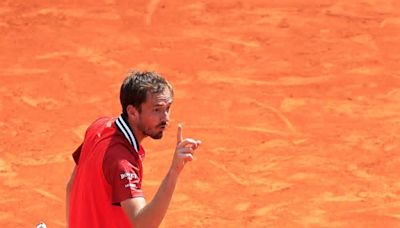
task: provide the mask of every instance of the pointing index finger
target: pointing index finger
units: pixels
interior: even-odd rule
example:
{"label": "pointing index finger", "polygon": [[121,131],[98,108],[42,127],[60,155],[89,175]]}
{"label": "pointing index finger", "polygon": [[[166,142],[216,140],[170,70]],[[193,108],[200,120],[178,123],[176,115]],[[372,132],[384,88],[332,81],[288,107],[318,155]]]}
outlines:
{"label": "pointing index finger", "polygon": [[181,141],[182,143],[183,138],[182,133],[182,128],[183,128],[181,124],[178,124],[177,135],[177,143],[178,145]]}

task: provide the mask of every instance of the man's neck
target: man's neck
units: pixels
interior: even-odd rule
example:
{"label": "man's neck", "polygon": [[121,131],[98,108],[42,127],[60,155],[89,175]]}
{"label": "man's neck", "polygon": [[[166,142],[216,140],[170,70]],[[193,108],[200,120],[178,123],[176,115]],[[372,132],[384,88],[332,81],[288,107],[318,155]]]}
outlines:
{"label": "man's neck", "polygon": [[141,144],[143,139],[146,137],[142,134],[141,133],[138,129],[132,126],[130,122],[129,124],[131,129],[133,134],[134,134],[134,136],[139,144]]}
{"label": "man's neck", "polygon": [[145,134],[144,136],[141,131],[137,128],[137,125],[132,122],[127,116],[126,118],[124,118],[125,120],[128,124],[130,128],[130,129],[134,135],[134,136],[139,144],[139,145],[143,142],[141,141],[145,138]]}

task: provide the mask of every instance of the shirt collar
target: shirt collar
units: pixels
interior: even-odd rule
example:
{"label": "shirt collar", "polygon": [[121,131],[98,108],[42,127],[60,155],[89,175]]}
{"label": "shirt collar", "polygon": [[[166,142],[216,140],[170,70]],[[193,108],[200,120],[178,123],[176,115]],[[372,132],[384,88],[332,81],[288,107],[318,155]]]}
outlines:
{"label": "shirt collar", "polygon": [[134,135],[129,126],[128,122],[124,120],[122,113],[116,120],[115,122],[118,128],[124,135],[130,143],[134,148],[136,152],[139,152],[139,144],[136,139]]}

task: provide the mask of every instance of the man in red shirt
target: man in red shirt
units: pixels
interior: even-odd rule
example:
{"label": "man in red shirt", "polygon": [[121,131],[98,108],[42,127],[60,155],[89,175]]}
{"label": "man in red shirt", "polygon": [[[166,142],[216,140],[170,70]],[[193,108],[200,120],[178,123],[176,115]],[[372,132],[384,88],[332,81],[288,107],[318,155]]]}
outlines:
{"label": "man in red shirt", "polygon": [[73,228],[78,227],[90,228],[103,227],[158,227],[165,215],[175,188],[179,175],[186,163],[193,159],[193,153],[202,142],[189,138],[182,139],[182,127],[178,125],[177,144],[170,168],[153,199],[147,204],[141,188],[143,173],[142,162],[146,153],[140,144],[147,135],[154,139],[161,139],[164,131],[168,124],[170,107],[172,103],[173,91],[172,87],[164,78],[153,72],[132,72],[123,82],[120,92],[120,100],[122,108],[122,114],[117,118],[102,117],[93,122],[86,131],[84,141],[72,155],[76,164],[67,187],[67,215],[69,227]]}

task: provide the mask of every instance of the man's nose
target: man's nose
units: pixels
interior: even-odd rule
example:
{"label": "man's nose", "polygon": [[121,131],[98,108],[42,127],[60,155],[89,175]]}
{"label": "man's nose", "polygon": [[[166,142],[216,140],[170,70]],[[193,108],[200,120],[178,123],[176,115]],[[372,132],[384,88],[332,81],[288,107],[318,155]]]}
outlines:
{"label": "man's nose", "polygon": [[166,121],[165,122],[169,121],[170,116],[169,111],[164,111],[162,117],[162,121]]}

